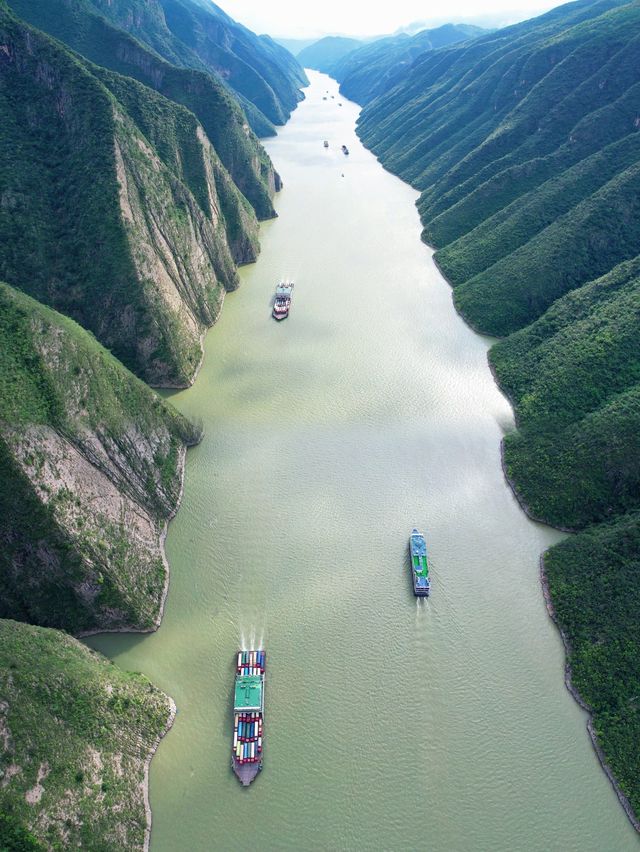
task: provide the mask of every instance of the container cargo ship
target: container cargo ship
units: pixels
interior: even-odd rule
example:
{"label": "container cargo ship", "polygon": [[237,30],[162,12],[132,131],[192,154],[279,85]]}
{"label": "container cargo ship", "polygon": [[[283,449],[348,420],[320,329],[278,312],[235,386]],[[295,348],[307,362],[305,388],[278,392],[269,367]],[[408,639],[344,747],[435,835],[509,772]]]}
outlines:
{"label": "container cargo ship", "polygon": [[430,589],[431,585],[429,575],[429,570],[425,538],[418,530],[413,528],[410,538],[410,552],[413,587],[415,596],[428,597],[430,594]]}
{"label": "container cargo ship", "polygon": [[234,695],[234,723],[232,757],[232,768],[244,787],[250,785],[262,768],[264,703],[265,650],[252,650],[250,651],[239,651],[237,656]]}
{"label": "container cargo ship", "polygon": [[286,318],[289,314],[293,286],[293,282],[282,282],[277,286],[275,296],[272,314],[277,321]]}

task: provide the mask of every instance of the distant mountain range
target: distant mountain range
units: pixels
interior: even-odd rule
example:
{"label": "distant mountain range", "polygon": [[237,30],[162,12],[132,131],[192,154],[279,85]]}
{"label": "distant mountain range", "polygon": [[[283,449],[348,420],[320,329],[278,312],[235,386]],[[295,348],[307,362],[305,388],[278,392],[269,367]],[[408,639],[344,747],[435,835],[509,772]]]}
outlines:
{"label": "distant mountain range", "polygon": [[348,97],[361,103],[367,102],[385,90],[396,76],[401,73],[404,66],[426,51],[473,38],[486,32],[480,28],[463,24],[449,24],[430,30],[425,29],[413,37],[402,33],[366,41],[342,37],[326,37],[301,51],[297,58],[303,66],[331,75],[342,84],[341,91]]}

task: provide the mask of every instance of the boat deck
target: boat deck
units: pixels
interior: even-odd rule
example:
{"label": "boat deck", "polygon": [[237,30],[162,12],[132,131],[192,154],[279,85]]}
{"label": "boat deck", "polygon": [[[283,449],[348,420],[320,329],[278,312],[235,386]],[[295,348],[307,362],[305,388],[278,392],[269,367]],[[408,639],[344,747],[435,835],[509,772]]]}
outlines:
{"label": "boat deck", "polygon": [[238,778],[241,782],[243,786],[249,786],[256,777],[262,767],[262,763],[248,763],[240,764],[234,757],[233,762],[233,769]]}

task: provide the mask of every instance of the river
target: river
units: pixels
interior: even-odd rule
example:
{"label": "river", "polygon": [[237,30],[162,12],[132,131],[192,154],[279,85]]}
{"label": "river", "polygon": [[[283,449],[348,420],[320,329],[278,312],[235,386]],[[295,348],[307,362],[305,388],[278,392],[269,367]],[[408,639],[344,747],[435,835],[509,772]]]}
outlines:
{"label": "river", "polygon": [[[278,219],[261,226],[261,259],[241,271],[242,287],[227,297],[221,319],[207,336],[205,361],[195,386],[170,398],[182,412],[205,423],[205,439],[188,454],[184,500],[167,538],[171,583],[164,620],[157,634],[96,636],[89,642],[125,668],[143,671],[178,703],[176,723],[151,764],[152,852],[263,850],[425,850],[459,852],[614,852],[639,848],[636,837],[598,763],[585,730],[586,717],[564,689],[562,643],[545,610],[538,574],[539,554],[561,535],[526,519],[501,475],[499,444],[514,419],[487,366],[489,340],[472,332],[453,310],[450,290],[421,241],[415,191],[385,171],[355,137],[358,107],[339,96],[335,82],[311,71],[312,86],[290,122],[266,147],[285,183],[277,201]],[[267,648],[265,770],[245,791],[230,770],[232,686],[236,649],[262,640]],[[432,562],[433,594],[427,603],[413,598],[406,543],[414,524],[425,530]],[[275,283],[287,275],[296,281],[290,318],[280,324],[269,317]]]}

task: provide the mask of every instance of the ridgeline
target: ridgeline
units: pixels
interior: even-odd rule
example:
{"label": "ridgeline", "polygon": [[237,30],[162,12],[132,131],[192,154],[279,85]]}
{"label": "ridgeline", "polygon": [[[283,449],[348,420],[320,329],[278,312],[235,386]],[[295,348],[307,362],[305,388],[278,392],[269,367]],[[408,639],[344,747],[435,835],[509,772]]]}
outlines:
{"label": "ridgeline", "polygon": [[422,54],[365,107],[359,120],[359,135],[388,168],[422,191],[418,203],[426,241],[437,248],[435,258],[453,287],[456,308],[478,331],[506,337],[489,351],[492,369],[514,403],[518,429],[504,440],[505,471],[530,516],[579,533],[544,555],[544,571],[556,617],[568,643],[572,683],[592,711],[594,735],[630,812],[640,813],[640,507],[640,119],[640,5],[619,0],[581,1],[554,9],[545,15],[463,44]]}

